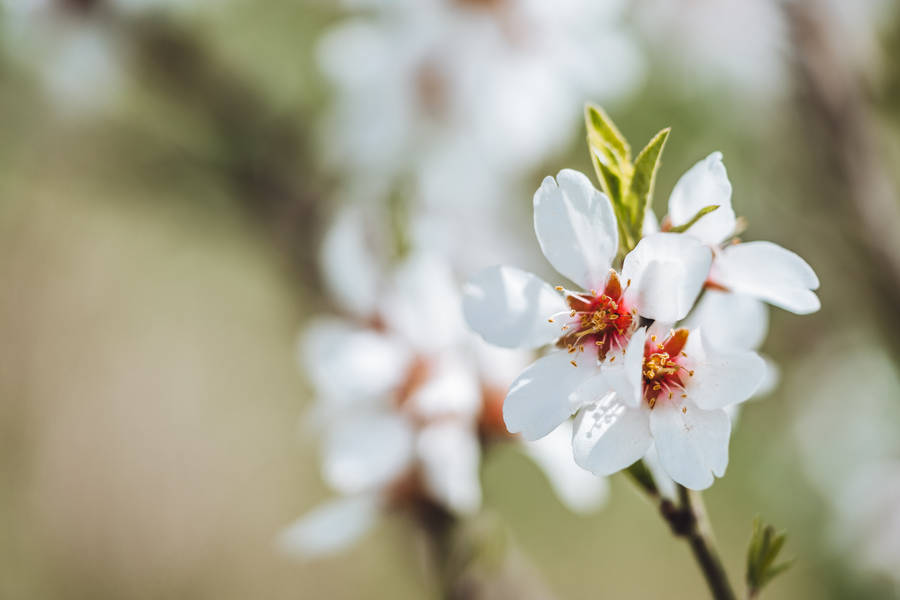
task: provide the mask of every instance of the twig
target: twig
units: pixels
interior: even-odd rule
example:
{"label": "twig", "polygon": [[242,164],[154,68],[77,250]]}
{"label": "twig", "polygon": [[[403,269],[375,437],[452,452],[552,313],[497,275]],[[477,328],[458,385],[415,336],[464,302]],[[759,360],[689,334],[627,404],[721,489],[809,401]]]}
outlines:
{"label": "twig", "polygon": [[690,546],[693,554],[715,600],[735,600],[736,597],[714,541],[714,537],[699,493],[678,485],[679,502],[677,505],[671,500],[661,495],[643,462],[640,461],[627,470],[639,488],[643,490],[658,509],[664,520],[668,523],[673,534],[686,540]]}

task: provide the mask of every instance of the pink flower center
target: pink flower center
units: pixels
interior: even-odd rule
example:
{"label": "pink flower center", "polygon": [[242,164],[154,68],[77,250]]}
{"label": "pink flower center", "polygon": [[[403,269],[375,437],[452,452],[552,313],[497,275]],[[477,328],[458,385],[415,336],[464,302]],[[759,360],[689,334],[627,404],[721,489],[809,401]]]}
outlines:
{"label": "pink flower center", "polygon": [[672,399],[675,394],[685,397],[684,390],[686,379],[693,376],[693,371],[689,370],[683,363],[687,356],[683,349],[689,333],[687,329],[680,329],[671,333],[664,342],[657,342],[656,336],[651,336],[644,348],[644,358],[642,367],[643,395],[650,409],[654,408],[657,402],[663,399]]}
{"label": "pink flower center", "polygon": [[601,294],[592,290],[589,294],[571,294],[566,298],[570,308],[569,319],[563,327],[564,333],[557,344],[567,348],[570,353],[583,352],[586,343],[596,349],[599,359],[603,360],[610,351],[624,348],[635,328],[636,318],[633,312],[626,307],[623,298],[622,288],[617,275],[613,271],[604,290]]}

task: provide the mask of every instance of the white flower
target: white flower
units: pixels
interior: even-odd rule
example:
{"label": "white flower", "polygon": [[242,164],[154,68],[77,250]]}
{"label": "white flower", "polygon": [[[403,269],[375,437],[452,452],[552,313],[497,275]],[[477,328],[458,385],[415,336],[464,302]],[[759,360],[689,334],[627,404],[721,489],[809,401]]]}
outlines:
{"label": "white flower", "polygon": [[674,481],[692,489],[704,489],[712,484],[715,476],[723,476],[727,465],[731,421],[723,408],[744,401],[752,395],[764,376],[765,365],[757,354],[745,351],[722,353],[705,344],[701,331],[675,330],[662,340],[659,327],[655,326],[649,332],[643,327],[633,334],[620,364],[608,366],[583,383],[573,395],[574,404],[585,407],[578,414],[573,442],[576,461],[583,467],[598,475],[607,475],[626,467],[646,455],[654,444],[660,466]]}
{"label": "white flower", "polygon": [[526,440],[535,440],[551,432],[580,407],[572,402],[572,393],[599,368],[599,362],[623,350],[638,324],[638,316],[672,323],[687,315],[701,289],[710,268],[711,252],[691,236],[661,233],[643,238],[624,260],[621,279],[610,267],[618,249],[617,225],[610,202],[582,173],[563,169],[555,180],[548,176],[534,195],[534,228],[543,253],[558,272],[581,286],[586,292],[574,292],[552,287],[532,274],[509,267],[491,267],[475,275],[464,289],[464,312],[469,325],[487,341],[505,347],[538,347],[554,342],[563,348],[536,361],[513,382],[504,404],[504,417],[510,432],[521,432]]}
{"label": "white flower", "polygon": [[809,264],[796,254],[770,242],[759,241],[740,243],[726,243],[736,232],[738,225],[731,202],[732,188],[719,152],[714,152],[687,171],[676,184],[670,196],[668,222],[673,227],[688,223],[702,208],[718,205],[718,209],[702,217],[685,232],[713,248],[715,256],[709,278],[709,286],[760,300],[797,314],[809,314],[821,308],[819,300],[814,292],[819,286],[818,278]]}

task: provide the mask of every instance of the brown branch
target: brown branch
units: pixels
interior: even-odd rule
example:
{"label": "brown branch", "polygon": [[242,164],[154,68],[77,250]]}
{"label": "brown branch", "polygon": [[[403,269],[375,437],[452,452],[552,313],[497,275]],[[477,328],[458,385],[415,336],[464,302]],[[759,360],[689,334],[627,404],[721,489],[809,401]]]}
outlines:
{"label": "brown branch", "polygon": [[655,505],[675,536],[686,540],[715,600],[735,600],[736,597],[714,541],[714,537],[699,493],[678,485],[679,504],[661,495],[643,462],[640,461],[626,471]]}

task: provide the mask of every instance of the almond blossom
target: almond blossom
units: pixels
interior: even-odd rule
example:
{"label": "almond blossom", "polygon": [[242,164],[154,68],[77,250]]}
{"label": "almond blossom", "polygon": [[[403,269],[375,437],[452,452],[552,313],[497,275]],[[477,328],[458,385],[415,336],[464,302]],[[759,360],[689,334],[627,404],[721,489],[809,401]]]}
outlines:
{"label": "almond blossom", "polygon": [[765,373],[765,365],[757,353],[746,351],[721,352],[706,344],[700,330],[677,329],[663,336],[661,327],[655,324],[650,329],[640,328],[632,337],[619,365],[610,365],[582,384],[572,397],[575,402],[585,407],[577,417],[573,442],[576,462],[598,475],[611,474],[644,457],[654,443],[657,458],[665,473],[676,482],[692,489],[703,489],[713,484],[714,476],[723,476],[727,463],[731,422],[724,408],[748,399],[756,390]]}
{"label": "almond blossom", "polygon": [[[748,296],[798,314],[809,314],[820,309],[820,303],[814,291],[819,287],[818,278],[809,264],[796,254],[774,243],[762,241],[728,243],[738,232],[738,221],[731,203],[732,187],[727,175],[720,152],[714,152],[686,172],[675,185],[669,199],[669,213],[662,228],[686,225],[703,209],[709,206],[719,206],[716,210],[703,216],[684,231],[713,248],[714,258],[707,287]],[[747,314],[757,318],[757,328],[760,311],[755,308],[748,308]]]}
{"label": "almond blossom", "polygon": [[616,360],[638,327],[640,318],[674,322],[688,314],[706,279],[711,261],[711,251],[693,237],[663,232],[643,238],[625,258],[620,275],[610,269],[618,251],[617,223],[609,199],[594,188],[585,175],[566,168],[554,179],[548,176],[534,195],[534,228],[543,253],[557,271],[587,291],[579,292],[551,286],[532,274],[510,267],[490,267],[473,276],[464,291],[464,311],[469,325],[487,341],[505,347],[539,347],[553,342],[559,348],[533,363],[512,384],[504,404],[504,418],[510,432],[518,432],[531,441],[547,435],[581,407],[574,392],[598,371],[602,362]]}

